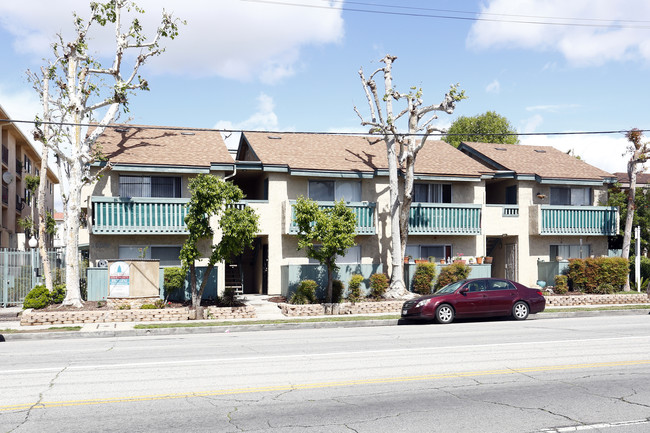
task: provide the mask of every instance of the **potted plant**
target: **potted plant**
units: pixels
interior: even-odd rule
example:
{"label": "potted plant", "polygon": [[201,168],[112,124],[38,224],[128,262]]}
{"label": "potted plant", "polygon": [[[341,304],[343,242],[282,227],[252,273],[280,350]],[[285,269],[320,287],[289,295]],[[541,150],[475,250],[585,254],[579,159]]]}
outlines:
{"label": "potted plant", "polygon": [[483,257],[481,256],[477,256],[476,259],[476,263],[480,265],[481,264],[483,263]]}
{"label": "potted plant", "polygon": [[492,262],[493,258],[490,256],[486,256],[484,261],[486,265],[487,264],[492,264]]}
{"label": "potted plant", "polygon": [[454,256],[453,261],[455,263],[460,263],[464,264],[467,262],[463,259],[463,255],[464,254],[460,253],[456,256]]}
{"label": "potted plant", "polygon": [[474,264],[474,258],[470,257],[469,260],[469,264],[472,265]]}
{"label": "potted plant", "polygon": [[404,257],[404,263],[407,264],[409,263],[412,258],[412,256],[408,255]]}

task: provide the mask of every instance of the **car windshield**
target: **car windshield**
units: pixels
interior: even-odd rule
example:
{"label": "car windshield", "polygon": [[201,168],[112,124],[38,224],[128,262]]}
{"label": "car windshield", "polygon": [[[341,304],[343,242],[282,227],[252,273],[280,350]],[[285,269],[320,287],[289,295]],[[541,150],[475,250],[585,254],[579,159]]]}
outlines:
{"label": "car windshield", "polygon": [[465,281],[466,280],[462,280],[447,285],[435,292],[435,294],[442,294],[451,293],[458,289]]}

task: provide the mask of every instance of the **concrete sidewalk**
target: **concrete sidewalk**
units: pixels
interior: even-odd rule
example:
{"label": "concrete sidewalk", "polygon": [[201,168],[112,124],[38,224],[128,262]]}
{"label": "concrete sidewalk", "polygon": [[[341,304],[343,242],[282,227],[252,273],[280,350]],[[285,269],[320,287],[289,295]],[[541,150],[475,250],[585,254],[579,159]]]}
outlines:
{"label": "concrete sidewalk", "polygon": [[[269,295],[245,295],[246,304],[255,307],[257,317],[252,319],[237,319],[179,322],[121,322],[54,325],[20,326],[19,315],[23,308],[18,307],[0,308],[0,341],[19,340],[77,338],[120,337],[151,335],[172,335],[206,333],[223,333],[285,329],[384,326],[394,326],[400,323],[399,319],[372,319],[372,316],[386,316],[386,313],[364,314],[367,320],[342,321],[331,321],[335,317],[346,318],[354,317],[354,315],[330,316],[287,317],[282,314],[277,303],[268,301]],[[555,318],[582,317],[591,317],[603,315],[650,315],[650,310],[638,309],[541,313],[529,316],[529,320],[539,320]],[[135,325],[148,324],[167,324],[195,324],[191,327],[179,327],[144,329],[135,329]],[[553,307],[553,309],[587,308],[594,307],[623,306],[619,305],[587,305],[580,307]],[[64,328],[68,326],[81,326],[80,331],[65,331],[57,332],[54,328]],[[255,324],[260,321],[281,321],[288,323]],[[14,330],[18,333],[3,333],[2,330]],[[230,325],[219,325],[220,322],[228,322]],[[312,321],[315,319],[323,319],[323,321]],[[199,326],[202,321],[206,326]]]}

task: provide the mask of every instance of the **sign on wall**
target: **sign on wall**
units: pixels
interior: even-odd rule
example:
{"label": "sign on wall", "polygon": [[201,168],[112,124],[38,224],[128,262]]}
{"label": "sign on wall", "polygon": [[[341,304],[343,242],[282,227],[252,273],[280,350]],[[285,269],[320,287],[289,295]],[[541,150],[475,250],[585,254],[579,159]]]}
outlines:
{"label": "sign on wall", "polygon": [[109,297],[114,297],[121,298],[130,296],[130,265],[122,261],[111,263],[109,270]]}

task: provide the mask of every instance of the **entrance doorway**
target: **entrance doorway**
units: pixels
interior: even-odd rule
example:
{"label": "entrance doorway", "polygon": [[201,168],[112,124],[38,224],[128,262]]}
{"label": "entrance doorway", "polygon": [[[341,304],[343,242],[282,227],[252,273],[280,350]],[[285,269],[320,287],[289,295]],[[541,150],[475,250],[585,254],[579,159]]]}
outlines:
{"label": "entrance doorway", "polygon": [[517,281],[518,277],[517,254],[518,248],[517,243],[509,243],[505,245],[506,253],[505,273],[506,279]]}

